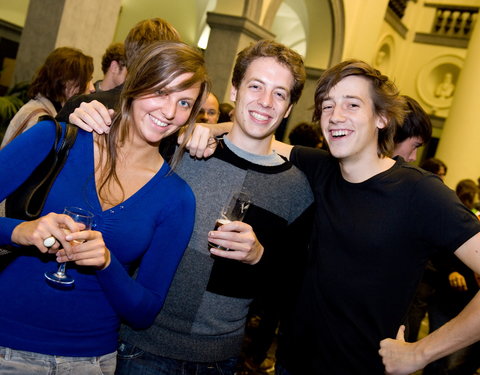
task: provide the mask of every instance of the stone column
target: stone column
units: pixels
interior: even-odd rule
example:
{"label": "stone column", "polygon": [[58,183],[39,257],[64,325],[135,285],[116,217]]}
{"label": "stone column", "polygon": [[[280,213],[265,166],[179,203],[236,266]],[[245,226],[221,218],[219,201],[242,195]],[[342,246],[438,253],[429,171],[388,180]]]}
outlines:
{"label": "stone column", "polygon": [[457,82],[457,85],[449,114],[444,126],[438,148],[435,156],[446,163],[448,170],[445,181],[448,186],[454,189],[457,183],[462,179],[469,178],[475,181],[480,177],[480,119],[478,110],[480,94],[480,75],[477,70],[480,65],[480,28],[477,23],[471,37],[464,65]]}
{"label": "stone column", "polygon": [[101,67],[101,57],[113,38],[121,5],[121,0],[30,0],[25,26],[23,30],[17,55],[14,77],[15,82],[27,81],[31,79],[38,67],[42,65],[47,55],[55,48],[66,46],[78,48],[94,58],[95,68],[94,77],[98,78],[102,76]]}
{"label": "stone column", "polygon": [[207,68],[212,82],[213,92],[218,96],[220,101],[230,101],[231,76],[237,53],[251,43],[263,39],[274,39],[275,36],[270,32],[247,18],[243,17],[208,12],[207,15],[207,22],[211,29],[207,48],[205,54]]}

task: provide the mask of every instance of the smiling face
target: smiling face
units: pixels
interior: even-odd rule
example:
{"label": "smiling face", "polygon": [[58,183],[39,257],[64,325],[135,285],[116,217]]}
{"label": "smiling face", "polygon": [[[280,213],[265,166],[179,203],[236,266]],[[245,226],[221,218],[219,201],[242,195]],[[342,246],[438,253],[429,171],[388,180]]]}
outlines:
{"label": "smiling face", "polygon": [[378,158],[378,130],[385,127],[385,121],[375,114],[370,89],[370,82],[365,78],[353,75],[344,78],[331,89],[321,104],[321,127],[331,153],[342,162],[368,160],[372,158]]}
{"label": "smiling face", "polygon": [[292,89],[294,80],[291,71],[285,66],[277,62],[276,58],[268,57],[260,57],[250,63],[238,88],[232,87],[231,100],[235,102],[234,123],[229,139],[239,147],[256,154],[264,154],[268,153],[273,134],[283,119],[289,115],[291,108],[290,93]]}
{"label": "smiling face", "polygon": [[170,91],[171,88],[177,87],[192,76],[192,73],[185,73],[180,75],[155,94],[143,96],[133,101],[132,108],[132,115],[134,126],[134,136],[151,144],[158,144],[160,140],[173,133],[185,124],[188,120],[194,104],[200,92],[200,84],[196,84],[182,91]]}

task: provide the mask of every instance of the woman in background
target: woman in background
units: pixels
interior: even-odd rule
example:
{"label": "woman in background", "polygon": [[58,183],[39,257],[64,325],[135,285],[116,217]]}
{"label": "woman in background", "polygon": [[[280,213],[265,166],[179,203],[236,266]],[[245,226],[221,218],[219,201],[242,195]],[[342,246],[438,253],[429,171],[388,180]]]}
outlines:
{"label": "woman in background", "polygon": [[39,117],[43,115],[48,115],[55,117],[57,113],[68,99],[73,96],[79,94],[90,93],[94,91],[92,80],[93,71],[94,69],[92,57],[85,55],[78,49],[67,47],[61,47],[56,49],[48,55],[44,64],[40,67],[31,84],[28,91],[28,96],[32,99],[21,107],[11,121],[7,129],[1,145],[3,147],[19,134],[26,130],[38,122]]}

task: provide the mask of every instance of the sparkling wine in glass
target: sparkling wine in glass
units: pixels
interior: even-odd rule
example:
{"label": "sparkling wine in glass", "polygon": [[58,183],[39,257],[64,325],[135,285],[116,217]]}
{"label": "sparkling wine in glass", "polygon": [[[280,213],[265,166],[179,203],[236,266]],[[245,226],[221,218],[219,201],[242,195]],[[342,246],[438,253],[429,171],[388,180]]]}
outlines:
{"label": "sparkling wine in glass", "polygon": [[[92,228],[94,215],[90,212],[81,208],[75,207],[66,207],[63,213],[71,217],[76,223],[81,223],[85,226],[83,230],[89,230]],[[47,280],[55,285],[70,286],[74,285],[74,279],[66,274],[66,262],[60,264],[57,271],[44,272],[45,277]]]}

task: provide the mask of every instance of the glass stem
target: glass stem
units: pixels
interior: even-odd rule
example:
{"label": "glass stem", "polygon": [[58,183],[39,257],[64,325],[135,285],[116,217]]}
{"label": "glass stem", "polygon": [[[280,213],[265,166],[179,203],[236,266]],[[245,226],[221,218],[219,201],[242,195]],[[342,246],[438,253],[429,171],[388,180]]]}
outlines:
{"label": "glass stem", "polygon": [[62,263],[61,263],[58,268],[57,273],[60,276],[64,276],[65,274],[65,272],[66,262]]}

